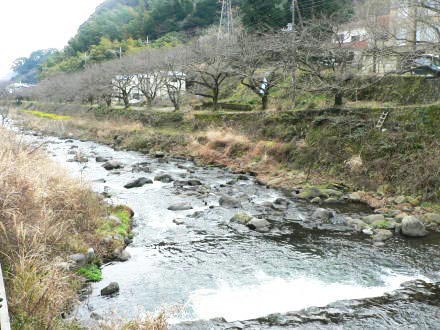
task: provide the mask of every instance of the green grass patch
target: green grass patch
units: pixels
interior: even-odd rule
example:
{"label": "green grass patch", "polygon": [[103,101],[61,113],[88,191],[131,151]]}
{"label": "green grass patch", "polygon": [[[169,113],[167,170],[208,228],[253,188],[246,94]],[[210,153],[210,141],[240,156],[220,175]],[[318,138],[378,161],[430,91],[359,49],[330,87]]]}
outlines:
{"label": "green grass patch", "polygon": [[72,118],[69,116],[53,114],[54,113],[48,113],[40,111],[34,110],[20,110],[23,112],[31,114],[42,118],[46,118],[54,120],[67,120]]}
{"label": "green grass patch", "polygon": [[117,234],[123,237],[129,237],[131,229],[132,221],[132,215],[129,209],[123,206],[118,206],[111,208],[111,215],[116,216],[122,223],[115,225],[113,222],[109,221],[104,222],[98,230],[98,232],[103,234],[112,236]]}
{"label": "green grass patch", "polygon": [[377,221],[372,224],[373,227],[379,229],[390,229],[391,223],[389,221],[383,220],[385,221]]}
{"label": "green grass patch", "polygon": [[97,282],[101,281],[103,277],[101,269],[96,265],[94,264],[89,264],[87,265],[82,267],[78,270],[78,274],[82,275],[83,276],[88,280],[93,282]]}

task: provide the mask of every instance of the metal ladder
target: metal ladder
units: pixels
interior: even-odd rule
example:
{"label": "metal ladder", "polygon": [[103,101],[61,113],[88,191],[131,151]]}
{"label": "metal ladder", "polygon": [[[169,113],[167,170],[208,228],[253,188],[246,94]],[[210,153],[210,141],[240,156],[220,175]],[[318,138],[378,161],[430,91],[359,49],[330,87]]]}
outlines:
{"label": "metal ladder", "polygon": [[376,128],[380,130],[383,127],[384,123],[388,117],[389,113],[389,111],[383,111],[376,125]]}

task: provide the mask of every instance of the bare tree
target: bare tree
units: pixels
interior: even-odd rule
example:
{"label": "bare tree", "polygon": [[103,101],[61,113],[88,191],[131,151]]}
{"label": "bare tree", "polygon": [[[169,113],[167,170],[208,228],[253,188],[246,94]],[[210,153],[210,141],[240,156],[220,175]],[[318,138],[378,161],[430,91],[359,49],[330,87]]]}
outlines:
{"label": "bare tree", "polygon": [[241,33],[236,41],[232,57],[232,66],[236,75],[241,78],[241,83],[258,96],[261,101],[262,109],[265,110],[268,108],[270,94],[273,88],[282,82],[285,77],[285,73],[287,69],[286,63],[282,59],[277,48],[273,47],[274,43],[273,40],[277,37],[276,34],[261,36],[250,35],[246,33]]}
{"label": "bare tree", "polygon": [[134,79],[136,75],[136,70],[133,61],[133,57],[125,57],[121,59],[116,60],[102,64],[102,69],[107,73],[106,76],[110,79],[114,92],[113,97],[121,100],[127,109],[130,105],[130,97],[133,90],[137,88],[137,84],[135,83]]}
{"label": "bare tree", "polygon": [[188,82],[193,88],[193,94],[200,96],[210,98],[212,101],[214,109],[218,109],[218,105],[222,88],[227,78],[232,76],[233,72],[229,62],[232,39],[220,40],[213,36],[207,36],[198,40],[190,45],[191,49],[191,55],[188,59],[186,71],[190,73],[188,78]]}

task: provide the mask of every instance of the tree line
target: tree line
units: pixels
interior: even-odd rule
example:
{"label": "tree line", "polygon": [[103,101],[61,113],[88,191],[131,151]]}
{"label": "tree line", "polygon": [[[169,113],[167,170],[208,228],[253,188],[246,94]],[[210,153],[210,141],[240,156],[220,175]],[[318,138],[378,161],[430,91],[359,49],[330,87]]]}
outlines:
{"label": "tree line", "polygon": [[[111,104],[112,98],[118,98],[127,108],[130,104],[130,94],[135,88],[142,93],[148,105],[153,105],[161,91],[166,90],[169,99],[177,111],[188,93],[209,99],[215,110],[229,81],[238,81],[260,99],[262,109],[267,109],[275,88],[282,89],[295,101],[295,95],[303,91],[325,93],[333,96],[335,105],[341,105],[345,97],[376,83],[387,74],[405,73],[412,70],[418,55],[438,50],[438,40],[411,40],[410,34],[404,37],[405,45],[389,24],[382,24],[378,19],[381,14],[371,15],[382,7],[381,1],[372,1],[356,10],[357,20],[363,22],[364,31],[362,37],[350,35],[346,21],[339,16],[312,16],[292,31],[283,31],[276,29],[254,32],[245,27],[237,29],[234,35],[219,36],[215,29],[185,44],[155,49],[150,48],[107,62],[89,64],[84,70],[69,74],[61,73],[50,76],[28,92],[28,97],[65,102],[83,102]],[[414,25],[410,19],[405,21],[404,29]],[[384,69],[390,62],[395,63],[394,69]]]}

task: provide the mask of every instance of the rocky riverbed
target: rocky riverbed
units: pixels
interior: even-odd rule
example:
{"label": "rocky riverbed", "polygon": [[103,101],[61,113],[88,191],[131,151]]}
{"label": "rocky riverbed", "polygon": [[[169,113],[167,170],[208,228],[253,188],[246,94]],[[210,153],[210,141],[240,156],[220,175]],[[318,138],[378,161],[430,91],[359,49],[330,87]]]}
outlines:
{"label": "rocky riverbed", "polygon": [[[162,308],[169,310],[171,323],[178,329],[298,327],[314,329],[323,327],[382,328],[395,324],[410,329],[415,319],[424,320],[427,330],[435,325],[430,320],[438,314],[438,304],[430,303],[429,297],[439,297],[438,286],[440,266],[439,258],[440,236],[431,231],[425,218],[411,215],[398,208],[387,213],[374,213],[374,209],[344,191],[344,187],[326,187],[324,191],[311,191],[315,196],[307,195],[305,190],[280,191],[266,187],[250,175],[232,172],[225,168],[198,166],[190,160],[172,157],[160,152],[147,156],[134,152],[116,151],[109,147],[91,142],[32,136],[34,143],[45,143],[47,150],[54,158],[68,167],[72,174],[90,182],[94,190],[103,195],[110,203],[127,205],[134,210],[134,237],[126,251],[130,256],[126,262],[112,262],[103,267],[104,280],[91,286],[90,296],[77,308],[75,316],[88,327],[98,319],[116,315],[129,319],[143,312],[155,312]],[[110,285],[118,288],[108,296],[100,293]],[[420,280],[401,288],[403,282]],[[412,318],[407,318],[408,310],[412,311]],[[377,311],[381,311],[378,322]]]}

